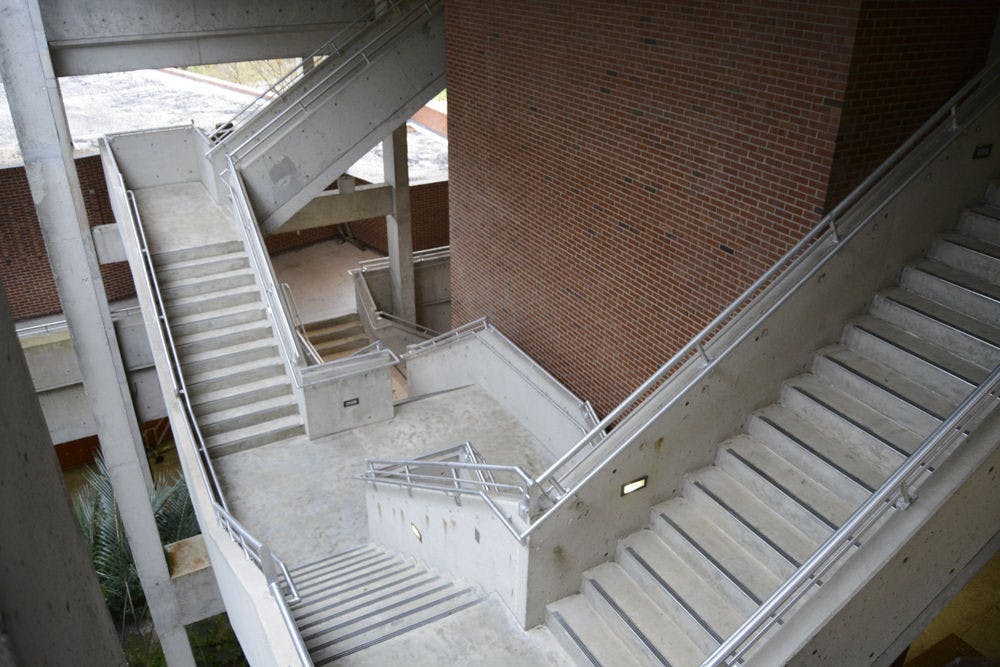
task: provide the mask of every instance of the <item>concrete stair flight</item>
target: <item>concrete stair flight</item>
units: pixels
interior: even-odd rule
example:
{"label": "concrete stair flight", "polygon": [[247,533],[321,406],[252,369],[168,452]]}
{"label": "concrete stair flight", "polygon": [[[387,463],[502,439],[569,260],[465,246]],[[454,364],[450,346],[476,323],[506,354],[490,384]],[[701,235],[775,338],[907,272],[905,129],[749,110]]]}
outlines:
{"label": "concrete stair flight", "polygon": [[[986,203],[963,212],[957,229],[934,240],[925,260],[904,269],[899,286],[877,294],[867,314],[847,323],[840,342],[817,351],[811,372],[785,381],[778,402],[752,414],[743,433],[720,444],[715,464],[688,475],[681,495],[651,508],[648,526],[620,541],[613,560],[584,572],[580,593],[547,605],[546,624],[567,652],[581,665],[653,664],[683,666],[700,664],[730,635],[859,507],[1000,362],[1000,187],[992,185]],[[823,590],[814,586],[805,599]]]}
{"label": "concrete stair flight", "polygon": [[169,251],[152,255],[185,380],[205,443],[212,456],[217,457],[304,434],[304,428],[286,371],[242,242],[229,241],[187,249]]}
{"label": "concrete stair flight", "polygon": [[367,346],[370,342],[356,313],[351,313],[340,317],[314,322],[304,325],[304,329],[308,338],[325,362],[348,356]]}
{"label": "concrete stair flight", "polygon": [[298,211],[379,142],[407,120],[445,86],[444,21],[443,0],[401,0],[338,46],[338,53],[331,54],[277,98],[227,135],[209,154],[215,174],[226,169],[225,155],[231,155],[243,179],[253,208],[266,234],[274,233]]}
{"label": "concrete stair flight", "polygon": [[484,598],[479,590],[445,579],[406,559],[374,545],[365,545],[291,569],[290,573],[297,586],[301,601],[290,608],[315,666],[329,664],[417,629],[425,627],[482,602]]}

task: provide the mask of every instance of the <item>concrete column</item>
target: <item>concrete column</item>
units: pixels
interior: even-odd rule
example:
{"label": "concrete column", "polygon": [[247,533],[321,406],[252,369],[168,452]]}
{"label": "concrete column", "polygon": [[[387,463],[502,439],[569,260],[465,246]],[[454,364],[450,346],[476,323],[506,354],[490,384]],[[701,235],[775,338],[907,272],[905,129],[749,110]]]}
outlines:
{"label": "concrete column", "polygon": [[387,184],[393,186],[393,210],[386,218],[390,276],[392,295],[393,314],[406,320],[416,321],[410,197],[408,175],[407,129],[405,123],[383,141],[384,178]]}
{"label": "concrete column", "polygon": [[63,310],[68,322],[84,384],[126,532],[155,627],[170,666],[195,665],[187,634],[179,622],[177,605],[149,499],[151,480],[99,269],[72,154],[71,141],[57,80],[53,72],[37,0],[4,0],[0,5],[0,68],[34,203]]}
{"label": "concrete column", "polygon": [[303,76],[309,74],[315,66],[315,62],[312,56],[306,56],[301,59],[302,70]]}
{"label": "concrete column", "polygon": [[4,398],[0,403],[0,550],[0,634],[0,664],[101,666],[126,664],[115,629],[67,500],[53,447],[4,296],[0,287],[0,376],[3,380]]}

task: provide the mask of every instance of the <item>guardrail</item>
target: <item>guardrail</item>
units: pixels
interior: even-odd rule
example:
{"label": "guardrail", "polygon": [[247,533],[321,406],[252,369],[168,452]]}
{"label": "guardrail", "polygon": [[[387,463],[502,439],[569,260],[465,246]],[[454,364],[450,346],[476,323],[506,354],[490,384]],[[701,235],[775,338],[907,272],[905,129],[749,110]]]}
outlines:
{"label": "guardrail", "polygon": [[[417,251],[412,253],[412,263],[416,265],[437,260],[446,259],[450,259],[450,246],[441,246],[439,247]],[[375,270],[384,270],[388,269],[390,265],[388,257],[378,257],[358,262],[358,268],[362,273]]]}
{"label": "guardrail", "polygon": [[311,365],[319,365],[323,363],[323,359],[309,338],[301,319],[295,300],[288,282],[282,282],[281,286],[286,302],[289,306],[291,314],[292,323],[300,345],[305,355],[307,362]]}
{"label": "guardrail", "polygon": [[[69,323],[64,319],[49,322],[31,325],[16,326],[15,331],[18,337],[26,337],[35,335],[46,334],[66,329]],[[109,311],[113,321],[122,319],[131,315],[141,312],[141,306],[136,305]]]}
{"label": "guardrail", "polygon": [[[443,0],[427,0],[426,2],[416,3],[382,31],[366,42],[297,98],[290,101],[288,105],[234,148],[227,153],[237,165],[256,149],[300,115],[309,112],[312,105],[334,87],[346,80],[351,75],[367,67],[385,48],[391,48],[396,34],[424,15],[433,15],[432,9],[442,4]],[[393,10],[397,10],[402,3],[393,6]]]}
{"label": "guardrail", "polygon": [[[132,229],[136,237],[144,277],[152,296],[160,343],[170,366],[170,376],[172,392],[182,408],[191,441],[194,445],[198,470],[209,496],[218,523],[241,549],[246,557],[260,568],[271,591],[281,593],[273,596],[283,618],[291,618],[288,603],[294,604],[301,599],[296,586],[284,562],[263,543],[257,539],[231,514],[194,411],[181,368],[181,362],[169,323],[166,309],[139,209],[133,192],[128,190],[107,141],[102,138],[102,151],[111,163]],[[285,623],[299,654],[306,649],[296,626]],[[279,574],[283,580],[288,593],[281,592]],[[302,663],[311,667],[311,659]]]}

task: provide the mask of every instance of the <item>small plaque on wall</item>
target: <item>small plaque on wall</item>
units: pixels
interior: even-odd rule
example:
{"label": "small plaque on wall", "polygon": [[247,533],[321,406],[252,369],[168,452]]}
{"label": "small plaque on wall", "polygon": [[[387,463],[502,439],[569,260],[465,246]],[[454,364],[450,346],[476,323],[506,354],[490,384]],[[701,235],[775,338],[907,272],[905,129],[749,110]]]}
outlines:
{"label": "small plaque on wall", "polygon": [[359,405],[359,398],[354,398],[343,401],[343,407],[350,407]]}

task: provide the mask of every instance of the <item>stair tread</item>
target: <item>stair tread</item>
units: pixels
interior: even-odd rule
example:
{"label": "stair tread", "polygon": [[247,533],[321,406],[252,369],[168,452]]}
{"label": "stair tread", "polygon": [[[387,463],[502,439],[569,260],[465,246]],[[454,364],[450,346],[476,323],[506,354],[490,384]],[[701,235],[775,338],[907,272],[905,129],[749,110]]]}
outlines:
{"label": "stair tread", "polygon": [[271,335],[271,325],[262,312],[261,318],[255,321],[199,332],[177,335],[175,339],[179,348],[181,348],[215,340],[225,340],[227,336],[234,336],[247,333],[248,331],[257,329],[267,331],[267,335]]}
{"label": "stair tread", "polygon": [[244,371],[248,371],[268,367],[280,368],[282,376],[284,372],[284,363],[277,355],[232,365],[226,367],[193,373],[186,377],[186,383],[188,386],[196,389],[196,385],[207,381],[220,379],[228,377]]}
{"label": "stair tread", "polygon": [[248,341],[204,351],[182,354],[181,364],[185,366],[238,354],[242,352],[255,351],[273,348],[277,355],[277,344],[272,335]]}
{"label": "stair tread", "polygon": [[155,254],[152,256],[154,265],[158,272],[168,270],[174,272],[210,263],[219,262],[226,262],[230,260],[248,260],[247,254],[240,243],[240,249],[202,257],[185,259],[177,261],[164,260],[167,253]]}
{"label": "stair tread", "polygon": [[823,406],[867,431],[874,437],[889,443],[898,450],[911,453],[923,443],[923,438],[911,430],[889,418],[879,411],[855,397],[840,390],[820,376],[811,373],[794,378],[786,383],[790,387],[804,394],[812,400],[820,402]]}
{"label": "stair tread", "polygon": [[259,300],[251,302],[205,312],[187,314],[183,315],[168,316],[172,327],[191,323],[208,321],[228,315],[245,313],[252,311],[259,311],[263,314],[265,312],[263,304]]}
{"label": "stair tread", "polygon": [[991,345],[1000,348],[1000,330],[985,324],[980,321],[937,303],[924,298],[910,291],[900,288],[894,288],[883,293],[883,296],[912,309],[925,313],[933,318],[965,331]]}
{"label": "stair tread", "polygon": [[848,326],[856,326],[905,350],[923,359],[962,381],[975,386],[985,380],[989,373],[987,369],[954,354],[942,346],[917,336],[883,319],[871,316],[864,316],[848,324]]}
{"label": "stair tread", "polygon": [[1000,286],[967,272],[933,259],[928,259],[915,264],[912,268],[932,275],[974,293],[997,302],[1000,308]]}
{"label": "stair tread", "polygon": [[285,374],[279,374],[274,376],[238,385],[205,392],[199,392],[192,396],[192,404],[196,409],[201,405],[224,399],[247,394],[251,394],[256,391],[273,387],[277,385],[286,387],[290,396],[292,393],[291,386]]}
{"label": "stair tread", "polygon": [[302,427],[302,420],[298,414],[281,417],[245,427],[206,437],[206,446],[210,449],[224,445],[238,442],[244,439],[270,433],[274,433],[298,426]]}
{"label": "stair tread", "polygon": [[[210,274],[206,276],[197,276],[185,277],[181,276],[160,281],[164,292],[166,298],[172,292],[178,291],[190,287],[195,287],[231,279],[241,279],[250,278],[252,284],[254,276],[253,271],[248,267],[240,267],[242,268],[232,269]],[[205,294],[212,293],[211,291],[206,291]]]}
{"label": "stair tread", "polygon": [[944,242],[951,243],[984,255],[1000,260],[1000,247],[978,238],[957,232],[951,232],[939,235],[938,240]]}
{"label": "stair tread", "polygon": [[726,595],[716,582],[704,578],[650,529],[643,529],[623,538],[621,545],[624,550],[631,549],[643,559],[673,590],[666,595],[676,594],[700,618],[694,621],[706,623],[717,636],[726,637],[736,630],[753,608],[745,598]]}
{"label": "stair tread", "polygon": [[363,331],[346,337],[331,339],[326,341],[318,342],[310,340],[318,351],[322,352],[325,350],[337,350],[350,347],[359,349],[368,345],[370,342],[367,336]]}
{"label": "stair tread", "polygon": [[[663,614],[661,609],[654,604],[634,580],[616,563],[603,563],[583,573],[585,584],[593,587],[595,581],[627,617],[626,626],[630,620],[635,632],[645,637],[634,642],[635,646],[641,646],[654,655],[658,653],[655,662],[682,665],[699,664],[706,656],[673,620]],[[595,598],[588,595],[591,606],[595,605]],[[600,595],[603,601],[603,596],[598,592],[591,595]]]}
{"label": "stair tread", "polygon": [[811,509],[813,514],[818,514],[831,529],[842,524],[853,512],[855,508],[825,487],[819,484],[799,468],[756,440],[748,436],[738,436],[729,441],[726,450],[733,452],[765,474],[772,482],[776,482],[788,493],[792,494],[799,504]]}
{"label": "stair tread", "polygon": [[203,427],[219,423],[245,415],[251,412],[257,412],[275,408],[298,407],[293,395],[274,397],[247,403],[241,406],[213,412],[206,412],[198,414],[199,425]]}
{"label": "stair tread", "polygon": [[792,565],[796,567],[800,565],[812,555],[819,543],[805,534],[772,507],[717,466],[710,466],[699,471],[692,476],[692,481],[700,482],[731,510],[737,512],[743,521],[751,525],[775,544],[792,559]]}
{"label": "stair tread", "polygon": [[635,664],[638,659],[620,640],[616,634],[597,614],[582,593],[555,601],[546,606],[550,617],[557,614],[565,624],[564,626],[556,619],[551,627],[557,636],[567,635],[566,627],[570,628],[575,637],[568,641],[579,642],[576,650],[589,652],[590,657],[585,656],[590,661],[600,665],[610,665]]}
{"label": "stair tread", "polygon": [[251,297],[255,296],[259,300],[261,296],[256,284],[234,286],[204,294],[188,295],[172,297],[165,294],[165,302],[168,312],[172,309],[183,306],[203,303],[207,301],[237,296],[244,297]]}

